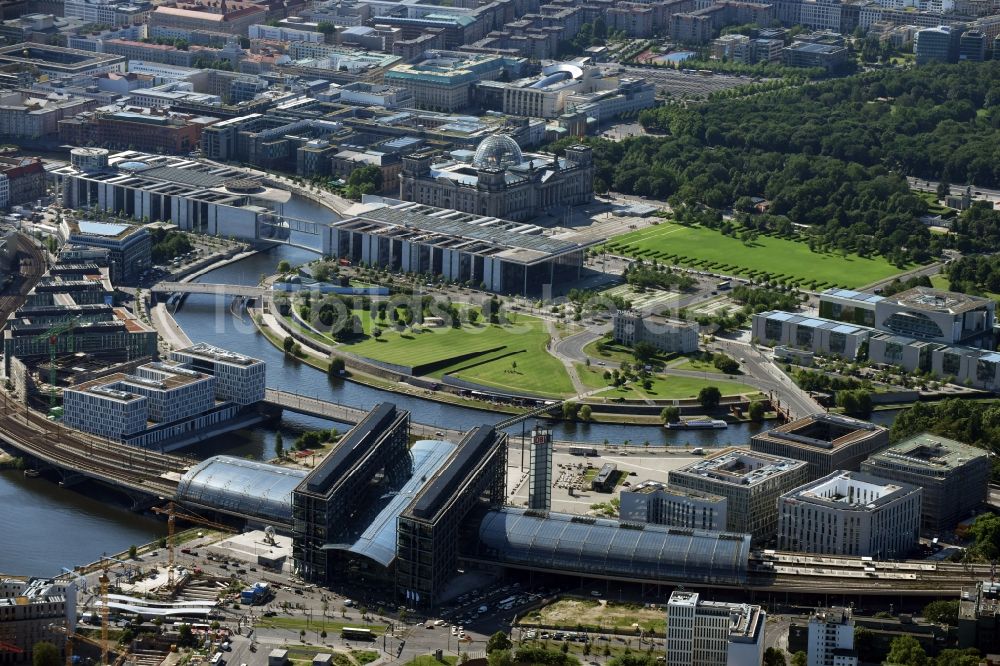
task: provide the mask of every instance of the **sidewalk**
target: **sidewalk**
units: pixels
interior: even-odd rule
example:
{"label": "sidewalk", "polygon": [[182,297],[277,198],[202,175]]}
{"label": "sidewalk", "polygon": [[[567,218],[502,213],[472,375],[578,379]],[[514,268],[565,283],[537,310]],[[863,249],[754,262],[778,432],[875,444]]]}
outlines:
{"label": "sidewalk", "polygon": [[166,309],[165,303],[158,303],[150,312],[150,321],[159,334],[172,349],[179,349],[191,346],[192,342],[176,322],[172,316]]}

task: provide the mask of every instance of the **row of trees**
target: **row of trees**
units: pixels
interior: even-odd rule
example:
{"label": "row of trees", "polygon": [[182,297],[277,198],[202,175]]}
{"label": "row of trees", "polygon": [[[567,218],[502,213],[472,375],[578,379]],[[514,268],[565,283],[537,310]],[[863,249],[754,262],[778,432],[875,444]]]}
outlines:
{"label": "row of trees", "polygon": [[650,288],[688,290],[696,283],[695,279],[683,272],[670,270],[667,266],[658,264],[655,260],[649,264],[639,261],[627,266],[623,275],[628,284],[642,288]]}
{"label": "row of trees", "polygon": [[[674,104],[643,111],[639,122],[663,136],[644,136],[621,142],[592,138],[586,140],[594,148],[595,188],[668,199],[672,204],[723,210],[742,197],[763,197],[770,201],[770,213],[787,231],[792,224],[807,225],[806,233],[827,248],[884,255],[896,264],[926,260],[950,245],[984,246],[986,238],[1000,239],[1000,221],[982,211],[955,225],[958,238],[932,234],[918,219],[927,212],[928,202],[912,193],[904,175],[990,186],[1000,185],[1000,63],[994,61],[870,72],[808,86],[789,87],[732,100],[712,101],[699,106]],[[553,145],[557,151],[565,147],[562,140]]]}
{"label": "row of trees", "polygon": [[[924,432],[928,432],[950,438],[994,452],[1000,440],[1000,404],[974,402],[954,398],[934,404],[917,403],[900,414],[893,423],[891,437],[894,442]],[[994,462],[993,479],[1000,479],[1000,470],[997,466],[997,457],[991,457]]]}

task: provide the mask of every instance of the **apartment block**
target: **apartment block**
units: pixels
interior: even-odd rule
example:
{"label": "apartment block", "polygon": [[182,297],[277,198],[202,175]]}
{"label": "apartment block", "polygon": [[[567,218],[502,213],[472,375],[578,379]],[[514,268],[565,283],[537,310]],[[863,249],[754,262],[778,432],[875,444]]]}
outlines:
{"label": "apartment block", "polygon": [[854,648],[854,623],[850,609],[842,608],[819,609],[809,618],[808,633],[807,666],[858,666],[858,655]]}

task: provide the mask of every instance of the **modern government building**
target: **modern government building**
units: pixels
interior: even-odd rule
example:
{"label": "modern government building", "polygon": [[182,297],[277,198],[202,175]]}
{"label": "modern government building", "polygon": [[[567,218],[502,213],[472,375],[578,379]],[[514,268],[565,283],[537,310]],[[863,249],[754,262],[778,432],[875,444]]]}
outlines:
{"label": "modern government building", "polygon": [[[204,161],[126,151],[113,154],[94,148],[74,148],[71,163],[50,172],[62,187],[64,206],[100,210],[126,218],[171,222],[183,230],[250,240],[287,240],[291,227],[312,235],[315,248],[326,255],[407,272],[442,276],[447,279],[481,285],[493,292],[517,294],[540,293],[545,286],[568,281],[581,275],[586,248],[599,240],[582,240],[572,232],[559,232],[511,218],[533,217],[541,211],[591,200],[588,148],[580,148],[577,167],[569,149],[566,157],[517,166],[505,160],[518,146],[508,137],[487,137],[483,159],[491,164],[482,173],[499,174],[499,188],[481,190],[484,198],[466,206],[453,197],[419,196],[420,188],[437,187],[438,179],[418,187],[409,201],[370,196],[346,212],[344,218],[322,223],[309,220],[294,220],[282,214],[282,205],[291,199],[292,193],[274,186],[266,177]],[[102,234],[105,243],[124,243],[129,234],[123,229],[99,227],[89,222],[63,232],[95,243]],[[465,176],[449,166],[448,171],[466,192]],[[524,215],[507,208],[522,199]],[[491,147],[498,140],[502,146],[499,155]],[[524,165],[524,178],[516,175]]]}
{"label": "modern government building", "polygon": [[452,280],[485,285],[486,289],[494,292],[523,294],[540,293],[544,286],[576,279],[582,271],[586,247],[599,241],[579,242],[570,234],[550,234],[538,226],[492,217],[375,197],[365,197],[363,205],[352,208],[355,215],[329,223],[324,230],[324,254],[407,272],[443,276]]}
{"label": "modern government building", "polygon": [[979,389],[994,390],[1000,388],[1000,355],[993,350],[995,311],[995,302],[986,298],[922,287],[917,287],[889,297],[838,289],[828,289],[820,295],[819,317],[779,311],[771,311],[753,315],[752,336],[763,344],[775,346],[777,355],[808,365],[815,354],[855,360],[867,349],[867,359],[878,364],[897,366],[908,372],[919,371],[956,383]]}

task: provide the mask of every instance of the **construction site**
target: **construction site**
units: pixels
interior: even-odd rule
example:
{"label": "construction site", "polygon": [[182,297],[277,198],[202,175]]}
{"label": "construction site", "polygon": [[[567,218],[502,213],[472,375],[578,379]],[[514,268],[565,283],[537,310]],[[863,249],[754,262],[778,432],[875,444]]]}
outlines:
{"label": "construction site", "polygon": [[94,261],[54,264],[23,296],[23,302],[8,313],[3,334],[3,375],[10,383],[13,393],[21,402],[36,407],[56,407],[62,388],[116,371],[127,371],[142,363],[152,360],[156,352],[157,333],[127,309],[115,306],[113,288],[108,275],[108,267],[95,252]]}
{"label": "construction site", "polygon": [[[86,663],[113,666],[153,666],[176,663],[180,648],[197,648],[184,659],[191,664],[210,662],[212,654],[225,649],[234,632],[229,626],[238,621],[240,602],[252,607],[269,601],[273,582],[260,579],[252,585],[243,582],[250,569],[263,575],[280,573],[291,551],[290,539],[276,535],[273,529],[240,533],[234,528],[179,508],[171,501],[151,511],[165,517],[169,532],[165,539],[70,570],[52,579],[0,577],[0,664],[30,663],[32,651],[41,640],[49,642],[62,652],[67,666]],[[189,527],[179,531],[174,528],[180,521]]]}

